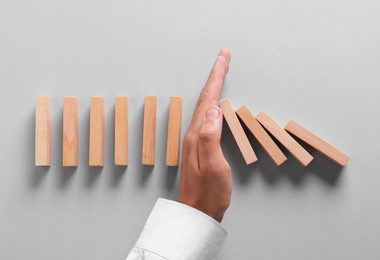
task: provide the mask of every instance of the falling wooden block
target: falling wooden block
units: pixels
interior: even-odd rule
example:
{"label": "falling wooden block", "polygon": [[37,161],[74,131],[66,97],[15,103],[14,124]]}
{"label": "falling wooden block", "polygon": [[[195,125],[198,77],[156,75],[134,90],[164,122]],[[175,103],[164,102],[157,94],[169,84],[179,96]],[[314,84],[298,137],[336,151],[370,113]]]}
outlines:
{"label": "falling wooden block", "polygon": [[65,97],[63,107],[63,127],[62,160],[62,165],[67,167],[74,166],[78,166],[78,99],[75,97]]}
{"label": "falling wooden block", "polygon": [[179,160],[179,149],[180,143],[181,125],[182,103],[182,97],[170,97],[170,105],[169,109],[168,128],[167,146],[166,155],[166,166],[178,166]]}
{"label": "falling wooden block", "polygon": [[243,105],[236,110],[236,113],[256,139],[262,146],[274,163],[278,166],[287,160],[286,156],[283,153],[264,129],[245,105]]}
{"label": "falling wooden block", "polygon": [[224,98],[218,103],[222,111],[226,121],[229,127],[242,154],[247,165],[257,161],[257,158],[241,125],[236,115],[229,98]]}
{"label": "falling wooden block", "polygon": [[36,96],[35,119],[35,166],[50,166],[50,153],[51,133],[50,110],[50,98],[46,96]]}
{"label": "falling wooden block", "polygon": [[143,135],[142,146],[142,165],[154,165],[155,161],[155,153],[156,131],[156,96],[145,96],[144,109]]}
{"label": "falling wooden block", "polygon": [[124,166],[128,165],[128,96],[115,96],[115,121],[114,132],[115,130],[114,137],[114,161],[115,165]]}
{"label": "falling wooden block", "polygon": [[104,105],[104,101],[103,97],[91,97],[90,112],[90,126],[89,149],[89,166],[103,166],[104,164]]}
{"label": "falling wooden block", "polygon": [[256,118],[265,129],[269,132],[289,151],[302,166],[306,166],[312,161],[313,157],[297,142],[283,129],[265,112],[263,111],[256,116]]}
{"label": "falling wooden block", "polygon": [[335,162],[341,166],[345,166],[349,160],[349,156],[334,146],[330,144],[318,136],[294,121],[290,120],[286,125],[284,129],[291,134],[295,136],[311,146],[321,153]]}

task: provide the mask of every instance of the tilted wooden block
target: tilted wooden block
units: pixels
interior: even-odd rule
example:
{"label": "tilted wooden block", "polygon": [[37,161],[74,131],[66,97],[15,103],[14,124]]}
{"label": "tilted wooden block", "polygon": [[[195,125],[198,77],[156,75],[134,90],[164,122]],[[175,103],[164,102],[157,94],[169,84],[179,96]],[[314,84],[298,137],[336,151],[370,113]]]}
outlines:
{"label": "tilted wooden block", "polygon": [[312,161],[313,157],[297,142],[283,129],[265,112],[263,111],[256,116],[256,118],[260,123],[267,130],[287,149],[301,165],[305,167]]}
{"label": "tilted wooden block", "polygon": [[46,96],[36,96],[35,113],[35,166],[50,166],[50,160],[51,138],[51,132],[50,109],[50,98]]}
{"label": "tilted wooden block", "polygon": [[114,132],[115,130],[114,137],[114,161],[115,165],[124,166],[128,165],[128,96],[115,96],[115,121]]}
{"label": "tilted wooden block", "polygon": [[63,137],[62,150],[63,148],[62,155],[62,165],[67,167],[74,166],[78,166],[78,99],[75,97],[64,97],[63,106]]}
{"label": "tilted wooden block", "polygon": [[143,135],[142,146],[142,165],[154,165],[155,161],[155,153],[156,131],[156,96],[145,96],[144,109]]}
{"label": "tilted wooden block", "polygon": [[286,156],[283,153],[264,129],[245,105],[243,105],[236,110],[236,113],[256,139],[262,146],[274,163],[278,166],[287,160]]}
{"label": "tilted wooden block", "polygon": [[249,141],[236,115],[229,98],[225,98],[219,101],[219,105],[222,111],[226,121],[229,127],[242,154],[244,158],[247,165],[257,161],[257,158]]}
{"label": "tilted wooden block", "polygon": [[349,156],[334,146],[330,144],[318,136],[294,121],[290,120],[284,128],[285,130],[303,141],[311,146],[321,153],[335,162],[341,166],[345,166],[349,160]]}
{"label": "tilted wooden block", "polygon": [[103,97],[98,97],[94,96],[96,97],[91,97],[90,112],[90,126],[89,149],[89,166],[103,166],[104,164],[104,117],[105,117],[104,112],[104,101]]}
{"label": "tilted wooden block", "polygon": [[182,103],[182,97],[178,97],[172,96],[174,97],[170,97],[170,103],[168,121],[168,134],[167,139],[166,162],[166,166],[178,166],[179,160],[180,134],[181,136],[181,125]]}

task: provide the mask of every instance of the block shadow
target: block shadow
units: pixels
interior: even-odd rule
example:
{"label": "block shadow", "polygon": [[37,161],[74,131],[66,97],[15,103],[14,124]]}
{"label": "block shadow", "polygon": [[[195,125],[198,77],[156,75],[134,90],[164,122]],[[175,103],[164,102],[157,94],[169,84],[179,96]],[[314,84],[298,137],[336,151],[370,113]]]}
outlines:
{"label": "block shadow", "polygon": [[311,175],[315,175],[326,184],[332,187],[336,186],[339,180],[340,175],[344,169],[313,149],[308,145],[300,140],[296,139],[314,158],[312,162],[307,167],[303,167],[290,153],[286,151],[272,135],[271,137],[284,153],[288,159],[281,165],[277,167],[261,146],[249,131],[243,123],[243,128],[259,160],[259,161],[247,166],[226,122],[224,120],[221,144],[226,158],[230,164],[233,176],[236,178],[237,182],[240,186],[246,186],[253,178],[255,170],[259,170],[259,173],[266,183],[271,186],[275,185],[285,178],[291,181],[294,186],[300,186]]}
{"label": "block shadow", "polygon": [[114,188],[118,187],[121,182],[122,178],[126,175],[126,173],[128,166],[116,166],[114,165],[110,174],[111,175],[110,180],[110,185],[113,189]]}
{"label": "block shadow", "polygon": [[60,166],[57,178],[58,178],[57,181],[58,188],[63,189],[67,187],[70,183],[72,178],[76,172],[78,167],[64,167]]}
{"label": "block shadow", "polygon": [[[336,185],[340,175],[344,168],[340,166],[333,162],[301,140],[293,136],[298,143],[313,156],[313,159],[308,166],[304,167],[287,151],[283,147],[269,132],[269,134],[272,138],[280,149],[283,151],[287,158],[287,159],[282,165],[278,167],[271,163],[270,159],[268,155],[261,160],[260,168],[265,175],[268,176],[274,173],[277,175],[285,175],[291,180],[294,185],[301,185],[305,179],[312,175],[316,176],[326,184],[330,186],[334,186]],[[259,148],[261,152],[265,153],[264,149],[260,146]]]}
{"label": "block shadow", "polygon": [[316,176],[325,183],[332,187],[336,186],[338,183],[340,175],[344,171],[344,167],[342,167],[329,159],[317,151],[309,145],[296,137],[292,136],[294,139],[312,155],[314,159],[311,162],[307,167],[307,170],[312,174]]}
{"label": "block shadow", "polygon": [[154,168],[154,166],[146,165],[142,165],[140,169],[140,173],[138,173],[139,177],[139,183],[138,181],[139,186],[144,187],[147,183],[148,180],[151,176]]}
{"label": "block shadow", "polygon": [[235,178],[240,186],[247,186],[254,176],[254,171],[258,168],[257,163],[253,163],[249,165],[246,164],[242,155],[237,145],[235,140],[232,135],[232,133],[225,120],[224,119],[223,124],[221,144],[224,156],[230,165],[232,172],[233,178]]}
{"label": "block shadow", "polygon": [[30,169],[29,167],[33,167],[33,171],[32,172],[28,171],[25,172],[28,174],[28,186],[33,189],[38,188],[41,184],[45,178],[50,169],[50,166],[35,166],[35,109],[34,107],[30,114],[29,119],[25,128],[25,129],[28,133],[28,138],[26,138],[27,142],[25,147],[28,147],[27,151],[29,155],[28,157],[28,169]]}
{"label": "block shadow", "polygon": [[172,191],[175,185],[176,179],[178,174],[179,168],[178,166],[167,166],[166,174],[165,189],[168,191]]}
{"label": "block shadow", "polygon": [[90,105],[87,109],[86,113],[87,117],[85,129],[88,135],[87,138],[84,138],[84,147],[86,147],[86,160],[85,160],[87,165],[84,171],[85,178],[84,179],[84,186],[87,188],[92,188],[96,182],[102,172],[104,167],[98,167],[90,166],[88,165],[89,159],[89,140],[90,120]]}
{"label": "block shadow", "polygon": [[28,172],[27,172],[29,176],[29,184],[30,188],[35,189],[39,187],[41,187],[40,186],[47,175],[50,169],[50,167],[46,167],[44,166],[42,167],[38,166],[34,166],[34,163],[33,165],[34,169],[32,173]]}
{"label": "block shadow", "polygon": [[[136,161],[138,167],[137,171],[136,171],[139,176],[138,180],[138,184],[140,187],[144,187],[151,176],[154,166],[144,165],[141,164],[142,145],[137,145],[138,149],[136,149],[136,154],[138,154],[140,160]],[[144,106],[144,102],[140,107],[139,111],[139,115],[138,117],[139,121],[140,122],[132,124],[137,126],[139,127],[137,128],[142,130],[138,132],[137,140],[141,140],[140,144],[142,144],[143,133],[142,128],[143,130]]]}
{"label": "block shadow", "polygon": [[[172,191],[174,187],[178,171],[179,171],[179,166],[164,166],[166,167],[165,176],[166,177],[165,180],[164,186],[167,192],[168,191]],[[166,126],[168,126],[169,120],[169,116],[165,116],[164,123],[165,127]],[[166,115],[169,115],[170,109],[170,104],[168,104],[166,108]],[[166,165],[166,155],[165,153],[164,160],[162,163],[162,165]],[[181,151],[179,146],[179,162],[181,159]],[[165,130],[166,136],[167,137],[168,137],[168,128],[166,127],[166,132]],[[167,139],[165,140],[167,143]]]}
{"label": "block shadow", "polygon": [[[63,189],[67,187],[70,183],[78,167],[77,166],[67,167],[62,166],[63,151],[62,142],[61,140],[59,143],[59,149],[55,149],[58,150],[58,156],[60,163],[59,170],[57,178],[57,182],[58,188]],[[60,110],[60,114],[58,124],[58,137],[62,137],[63,135],[63,106]]]}
{"label": "block shadow", "polygon": [[[115,105],[113,105],[111,110],[107,111],[105,121],[106,119],[106,126],[105,124],[106,129],[105,134],[105,162],[113,163],[112,164],[111,170],[109,174],[110,176],[109,182],[111,187],[114,188],[118,187],[127,170],[128,166],[126,165],[115,165],[114,163],[115,159],[114,154],[114,148],[115,132],[114,128],[115,124]],[[128,144],[129,146],[129,141]]]}

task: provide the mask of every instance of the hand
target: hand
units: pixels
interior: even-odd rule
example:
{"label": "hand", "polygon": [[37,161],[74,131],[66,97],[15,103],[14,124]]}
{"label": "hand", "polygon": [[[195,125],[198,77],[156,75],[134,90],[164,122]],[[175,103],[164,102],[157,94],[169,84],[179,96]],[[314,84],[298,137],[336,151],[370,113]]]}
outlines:
{"label": "hand", "polygon": [[229,165],[225,159],[221,149],[220,143],[223,120],[222,112],[218,106],[220,95],[229,66],[231,56],[228,49],[221,49],[204,88],[201,92],[189,127],[184,138],[181,169],[181,174],[179,196],[179,202],[186,204],[199,210],[207,214],[220,222],[230,203],[232,186],[231,170]]}

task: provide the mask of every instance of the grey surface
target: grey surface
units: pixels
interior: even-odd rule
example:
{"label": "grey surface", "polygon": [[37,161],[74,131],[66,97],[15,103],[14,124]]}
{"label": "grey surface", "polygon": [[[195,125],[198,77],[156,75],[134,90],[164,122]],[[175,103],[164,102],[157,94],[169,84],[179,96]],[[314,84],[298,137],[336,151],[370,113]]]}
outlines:
{"label": "grey surface", "polygon": [[[380,80],[380,1],[266,1],[150,1],[44,1],[0,0],[0,117],[1,121],[0,228],[0,259],[57,259],[124,259],[136,240],[157,197],[177,199],[179,173],[164,166],[168,104],[170,95],[184,96],[183,135],[187,128],[198,93],[205,81],[220,47],[230,47],[233,57],[223,96],[229,96],[235,106],[247,104],[254,113],[264,109],[283,125],[291,117],[350,154],[352,158],[347,167],[341,169],[313,151],[315,158],[309,168],[301,168],[292,157],[281,167],[275,167],[260,147],[251,139],[260,161],[249,167],[245,166],[228,129],[224,127],[223,140],[224,152],[233,169],[233,193],[232,202],[223,222],[230,234],[218,259],[379,259],[380,255],[380,173],[378,169],[380,118],[379,92]],[[78,96],[80,101],[80,166],[76,169],[61,168],[61,144],[62,98],[66,95]],[[52,166],[48,169],[34,167],[34,98],[38,95],[49,95],[52,99]],[[90,95],[103,95],[106,99],[106,149],[105,168],[99,169],[87,167],[89,102]],[[112,151],[113,96],[124,93],[130,97],[130,165],[126,168],[114,167]],[[155,168],[144,168],[140,165],[143,95],[158,95],[157,155]]]}

